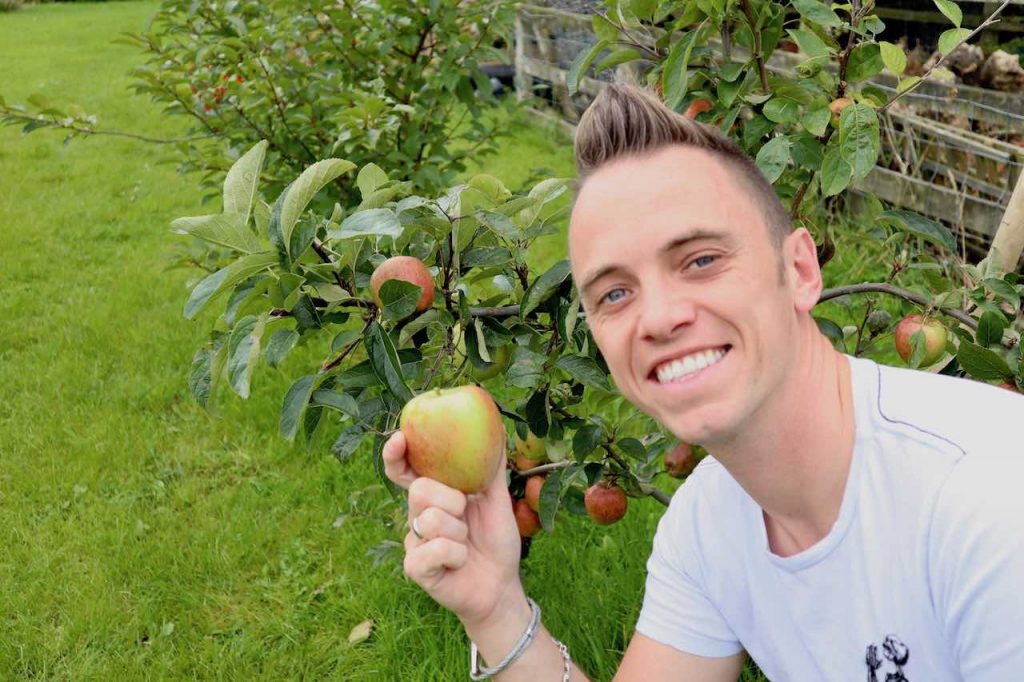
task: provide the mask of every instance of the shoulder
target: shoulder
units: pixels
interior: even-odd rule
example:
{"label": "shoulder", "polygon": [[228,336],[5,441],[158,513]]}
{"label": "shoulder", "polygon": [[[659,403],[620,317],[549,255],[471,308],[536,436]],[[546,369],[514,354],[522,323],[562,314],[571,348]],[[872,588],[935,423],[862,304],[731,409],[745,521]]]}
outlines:
{"label": "shoulder", "polygon": [[877,379],[875,410],[881,426],[910,438],[944,443],[963,453],[991,453],[1011,447],[1013,441],[1017,441],[1019,451],[1024,449],[1019,446],[1018,422],[1024,417],[1024,396],[1016,393],[977,381],[904,368],[894,367],[861,360],[864,368],[872,368]]}

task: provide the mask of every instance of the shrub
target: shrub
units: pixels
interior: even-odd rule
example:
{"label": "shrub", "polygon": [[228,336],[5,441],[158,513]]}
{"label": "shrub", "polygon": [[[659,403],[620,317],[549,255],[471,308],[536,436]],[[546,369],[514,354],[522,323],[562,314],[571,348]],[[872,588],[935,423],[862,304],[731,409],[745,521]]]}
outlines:
{"label": "shrub", "polygon": [[[209,136],[183,146],[185,169],[205,171],[207,187],[218,185],[227,169],[225,155],[236,158],[258,140],[268,140],[266,187],[275,193],[310,163],[326,157],[343,157],[361,165],[372,160],[428,191],[442,189],[463,167],[464,158],[492,150],[495,128],[484,119],[478,103],[491,97],[489,82],[477,65],[484,58],[501,58],[495,47],[512,19],[507,3],[410,3],[405,0],[286,1],[223,3],[165,0],[146,31],[134,37],[149,55],[146,65],[136,70],[139,90],[166,104],[168,112],[188,116],[194,133]],[[338,185],[340,203],[347,205],[356,199],[347,185]]]}

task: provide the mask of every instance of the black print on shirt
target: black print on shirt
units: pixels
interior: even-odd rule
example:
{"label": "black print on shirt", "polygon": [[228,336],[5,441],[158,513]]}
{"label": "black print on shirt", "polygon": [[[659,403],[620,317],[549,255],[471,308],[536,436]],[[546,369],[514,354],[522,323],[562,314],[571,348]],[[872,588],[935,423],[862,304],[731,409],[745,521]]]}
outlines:
{"label": "black print on shirt", "polygon": [[[868,671],[867,682],[910,682],[903,672],[909,658],[909,649],[896,635],[887,635],[881,647],[883,657],[879,657],[879,648],[876,644],[872,643],[867,646],[865,661]],[[884,678],[879,677],[879,671],[884,674]]]}

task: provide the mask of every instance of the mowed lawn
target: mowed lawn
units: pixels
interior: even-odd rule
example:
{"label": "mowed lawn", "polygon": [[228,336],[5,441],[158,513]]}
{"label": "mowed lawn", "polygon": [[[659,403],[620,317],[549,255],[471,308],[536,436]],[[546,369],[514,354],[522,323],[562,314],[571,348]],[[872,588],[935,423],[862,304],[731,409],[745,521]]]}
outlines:
{"label": "mowed lawn", "polygon": [[[281,370],[258,369],[251,400],[222,399],[213,418],[191,402],[185,383],[191,356],[204,337],[203,324],[183,321],[180,313],[194,272],[167,267],[178,239],[168,229],[170,219],[218,209],[200,205],[196,178],[176,174],[171,149],[114,137],[82,138],[64,146],[60,132],[39,131],[27,136],[12,127],[0,129],[0,679],[221,679],[466,680],[469,646],[457,622],[402,576],[396,544],[404,534],[401,508],[376,482],[365,452],[342,466],[323,447],[310,452],[282,441],[277,430],[279,404],[291,378],[308,370],[315,358],[298,354]],[[0,17],[0,94],[15,103],[38,91],[56,102],[76,102],[101,116],[101,126],[166,137],[182,133],[183,121],[162,116],[154,104],[130,94],[128,70],[142,60],[134,48],[110,42],[121,32],[140,29],[155,3],[35,5]],[[651,500],[634,501],[624,523],[601,529],[581,519],[561,518],[554,536],[540,538],[522,569],[528,590],[542,606],[546,623],[596,679],[609,679],[633,630],[642,595],[644,565],[661,507]],[[517,183],[536,164],[571,173],[570,149],[550,131],[516,118],[502,155],[484,163],[485,170]],[[360,644],[348,644],[350,629],[369,618],[373,634]]]}

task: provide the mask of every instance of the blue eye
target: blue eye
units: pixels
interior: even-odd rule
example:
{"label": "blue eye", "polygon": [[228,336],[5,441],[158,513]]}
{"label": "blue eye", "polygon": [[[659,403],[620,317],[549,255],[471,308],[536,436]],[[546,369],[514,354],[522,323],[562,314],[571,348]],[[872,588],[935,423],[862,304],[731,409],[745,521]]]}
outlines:
{"label": "blue eye", "polygon": [[[698,264],[698,268],[706,267],[712,263],[716,257],[708,255],[704,255],[695,259],[692,263],[694,264]],[[703,261],[705,265],[699,265]]]}
{"label": "blue eye", "polygon": [[619,288],[609,291],[604,297],[604,301],[611,303],[613,303],[618,300],[625,295],[624,289]]}

